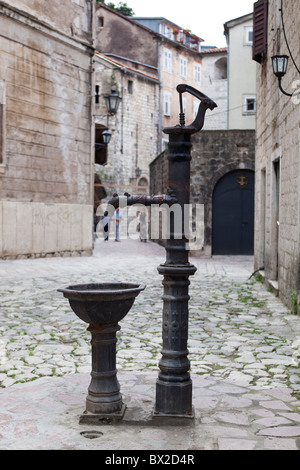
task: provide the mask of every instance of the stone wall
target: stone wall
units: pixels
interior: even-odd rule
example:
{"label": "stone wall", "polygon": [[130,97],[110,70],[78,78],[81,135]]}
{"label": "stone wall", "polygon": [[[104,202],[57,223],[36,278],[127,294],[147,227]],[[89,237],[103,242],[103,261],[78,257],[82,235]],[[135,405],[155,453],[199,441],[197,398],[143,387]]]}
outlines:
{"label": "stone wall", "polygon": [[89,205],[71,204],[51,204],[5,201],[0,201],[0,226],[2,229],[0,232],[0,251],[2,259],[11,258],[36,257],[63,255],[88,255],[91,251],[91,242],[90,238],[91,226],[90,226],[93,214],[93,206]]}
{"label": "stone wall", "polygon": [[[159,36],[158,34],[138,24],[128,17],[124,16],[101,3],[96,5],[96,50],[105,54],[110,53],[120,58],[125,59],[125,63],[135,66],[138,62],[139,69],[153,74],[157,69],[158,61],[158,49],[157,44]],[[130,59],[134,62],[130,64]]]}
{"label": "stone wall", "polygon": [[[254,170],[255,154],[255,130],[234,130],[204,131],[204,130],[192,136],[191,184],[190,201],[191,204],[204,204],[204,244],[202,250],[198,250],[198,254],[211,256],[212,238],[212,197],[214,188],[219,179],[227,173],[234,170],[243,169]],[[150,168],[150,194],[156,194],[165,193],[167,190],[168,179],[167,170],[168,166],[167,157],[167,152],[163,153],[152,162]]]}
{"label": "stone wall", "polygon": [[[92,54],[91,39],[92,3],[88,0],[51,2],[51,8],[45,10],[41,2],[35,2],[35,10],[31,1],[17,0],[12,7],[0,0],[0,54],[1,58],[0,79],[0,98],[2,123],[2,160],[0,164],[0,199],[2,210],[0,257],[11,255],[39,253],[41,244],[45,250],[62,252],[71,249],[71,242],[68,247],[65,240],[54,239],[52,244],[48,238],[49,247],[40,239],[29,237],[26,241],[24,235],[32,233],[32,216],[37,207],[42,220],[48,221],[49,204],[57,205],[57,211],[64,211],[67,206],[69,211],[73,213],[73,206],[80,207],[84,214],[83,219],[91,229],[91,234],[87,235],[85,226],[79,231],[87,237],[77,249],[84,251],[92,246],[92,215],[88,206],[93,202],[92,134],[91,121],[91,78]],[[8,235],[15,226],[24,233],[22,246]],[[66,228],[60,226],[62,220],[57,218],[57,232]]]}
{"label": "stone wall", "polygon": [[[261,64],[257,65],[257,139],[256,162],[256,220],[255,243],[255,265],[256,269],[262,268],[263,274],[268,283],[274,287],[285,302],[290,305],[292,298],[299,295],[300,236],[299,209],[299,149],[300,101],[298,96],[291,98],[281,93],[278,86],[278,81],[273,72],[271,62],[271,56],[276,53],[289,55],[283,34],[278,2],[274,0],[269,0],[268,32],[268,50],[267,55]],[[295,38],[299,36],[300,20],[298,0],[292,0],[284,3],[284,19],[288,42],[292,46]],[[282,80],[282,86],[287,92],[292,93],[300,88],[299,76],[290,58],[286,76]],[[296,64],[300,63],[300,47],[293,47],[293,53]]]}

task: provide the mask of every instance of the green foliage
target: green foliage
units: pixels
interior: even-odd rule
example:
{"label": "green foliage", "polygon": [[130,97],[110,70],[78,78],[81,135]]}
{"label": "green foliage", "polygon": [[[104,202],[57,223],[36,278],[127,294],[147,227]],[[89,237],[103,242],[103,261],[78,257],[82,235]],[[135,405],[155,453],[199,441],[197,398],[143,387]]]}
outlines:
{"label": "green foliage", "polygon": [[297,293],[294,291],[290,291],[290,297],[291,313],[297,315],[298,311],[298,304]]}
{"label": "green foliage", "polygon": [[119,1],[118,5],[113,4],[115,3],[110,2],[106,3],[105,1],[101,0],[96,0],[97,5],[98,4],[101,3],[105,4],[110,8],[126,16],[134,16],[135,13],[134,12],[127,4],[128,3],[120,2]]}

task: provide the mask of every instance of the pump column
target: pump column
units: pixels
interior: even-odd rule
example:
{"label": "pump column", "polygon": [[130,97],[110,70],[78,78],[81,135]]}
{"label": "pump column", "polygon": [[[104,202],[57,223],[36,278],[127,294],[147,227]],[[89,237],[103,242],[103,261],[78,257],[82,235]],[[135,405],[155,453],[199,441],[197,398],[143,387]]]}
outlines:
{"label": "pump column", "polygon": [[166,249],[166,262],[158,267],[158,272],[164,276],[163,283],[164,288],[163,299],[163,313],[162,336],[163,342],[162,357],[159,363],[160,372],[156,384],[156,401],[154,411],[154,416],[167,416],[194,417],[192,402],[192,381],[189,374],[190,364],[187,347],[189,314],[188,309],[189,293],[189,276],[196,272],[196,268],[188,262],[189,253],[186,247],[187,240],[184,235],[184,205],[189,204],[190,184],[191,137],[189,133],[179,133],[175,131],[170,133],[168,150],[169,172],[168,192],[177,200],[181,207],[181,234],[175,233],[175,229],[178,230],[178,224],[171,220],[170,233],[170,238],[167,242]]}

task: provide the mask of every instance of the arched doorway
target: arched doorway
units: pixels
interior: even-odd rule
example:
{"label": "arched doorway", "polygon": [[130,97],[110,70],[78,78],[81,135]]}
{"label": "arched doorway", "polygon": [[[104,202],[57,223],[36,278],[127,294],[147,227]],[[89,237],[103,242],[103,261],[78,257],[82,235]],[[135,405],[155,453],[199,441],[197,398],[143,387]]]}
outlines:
{"label": "arched doorway", "polygon": [[254,171],[250,170],[236,170],[228,173],[221,178],[216,185],[213,192],[212,217],[212,255],[252,255],[254,251]]}
{"label": "arched doorway", "polygon": [[138,181],[138,194],[148,194],[148,188],[149,184],[147,178],[143,177],[141,177]]}

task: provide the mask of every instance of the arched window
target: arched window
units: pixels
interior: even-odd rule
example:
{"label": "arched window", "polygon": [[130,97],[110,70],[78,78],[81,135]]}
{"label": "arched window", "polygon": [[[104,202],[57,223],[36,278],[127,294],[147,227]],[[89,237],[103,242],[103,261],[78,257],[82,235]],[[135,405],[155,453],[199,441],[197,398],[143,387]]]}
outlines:
{"label": "arched window", "polygon": [[227,79],[227,59],[226,57],[222,57],[215,62],[214,73],[214,78],[217,79]]}

